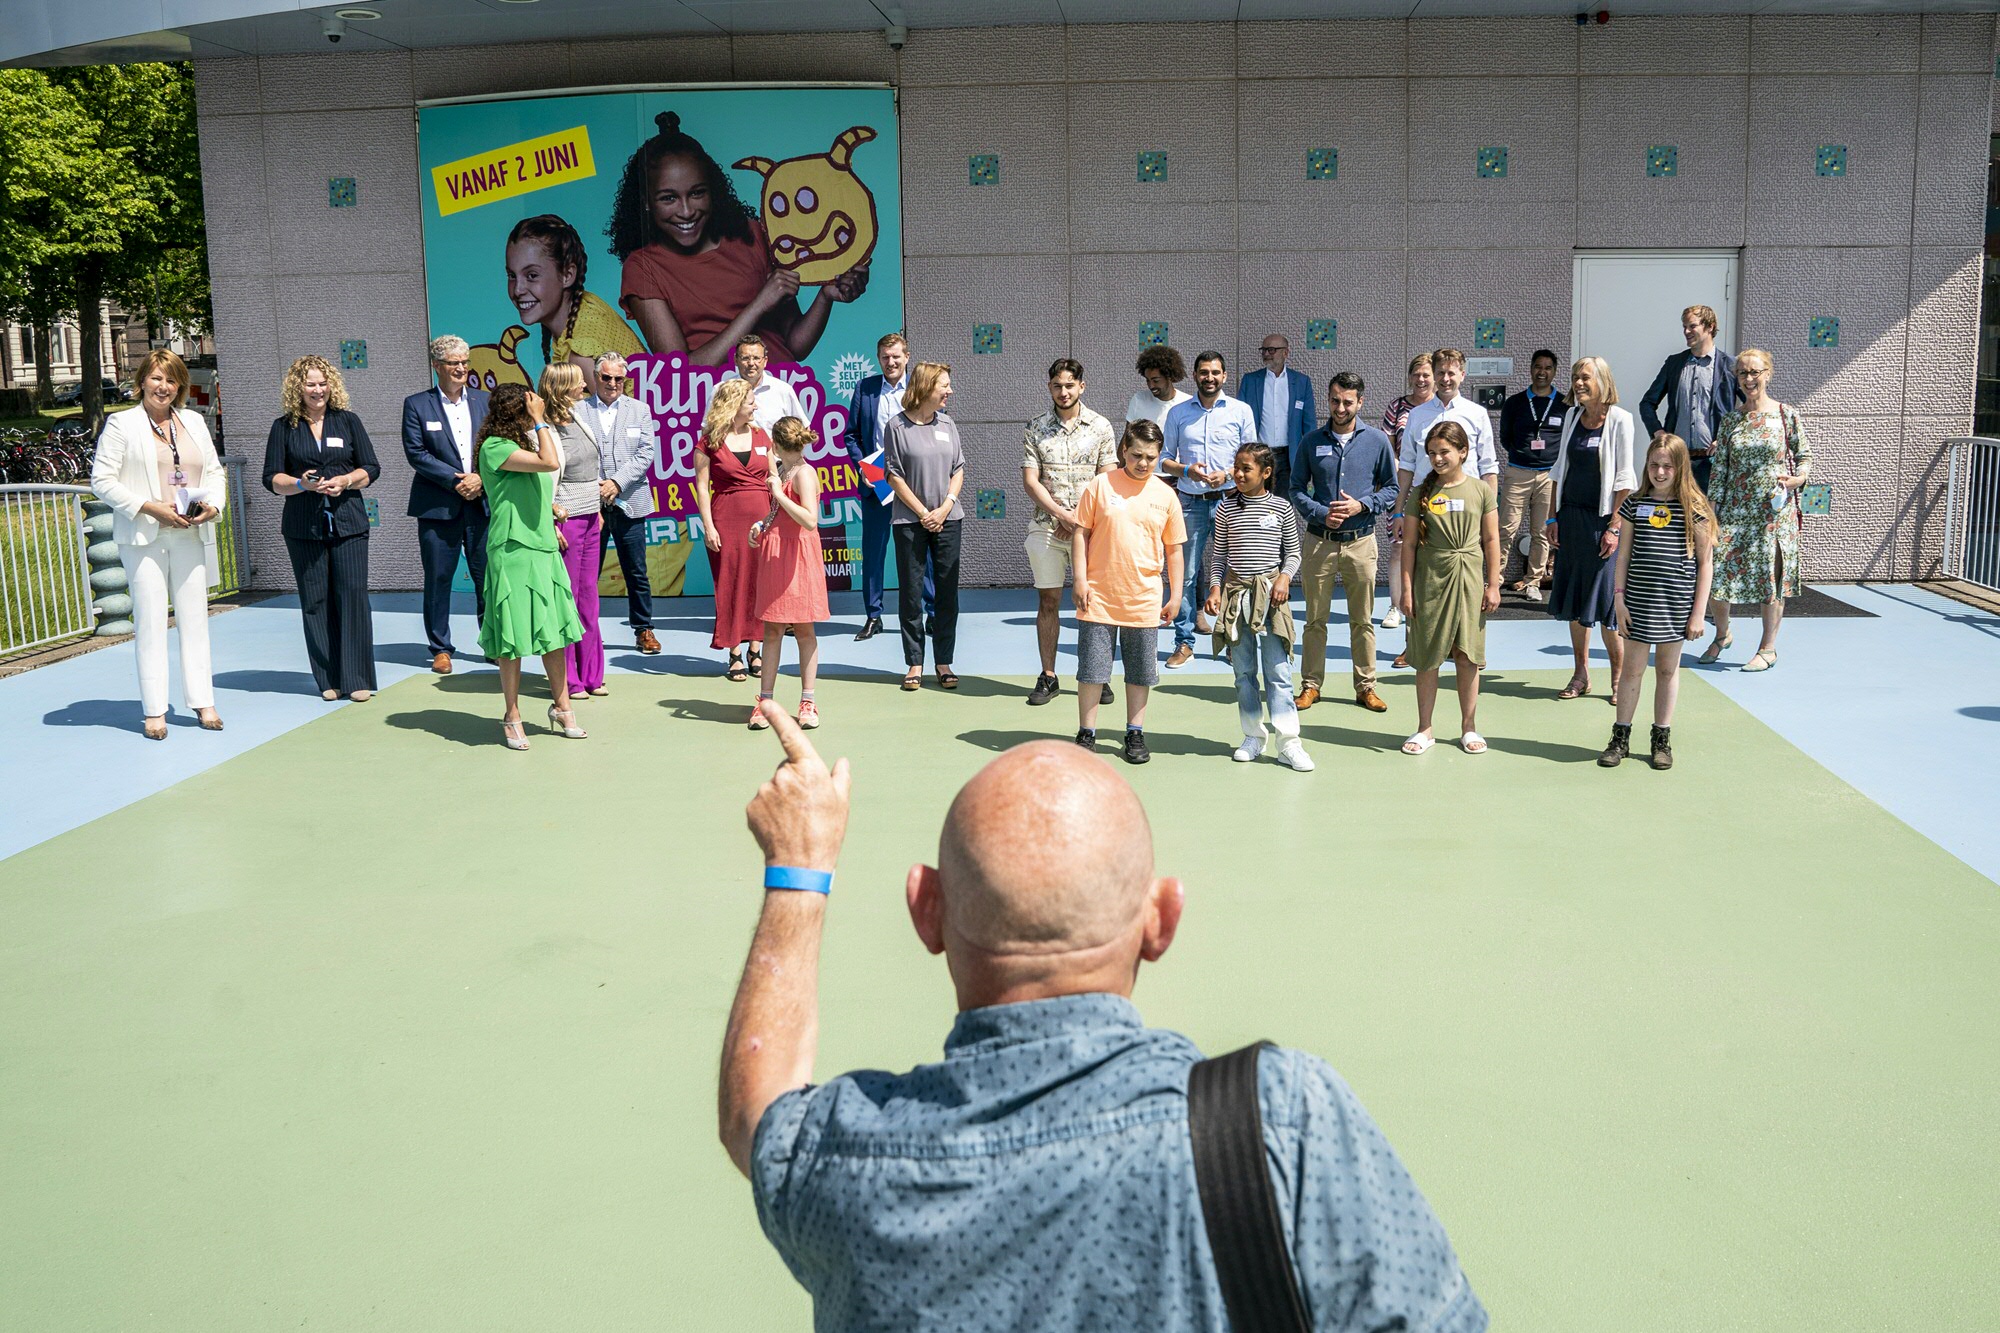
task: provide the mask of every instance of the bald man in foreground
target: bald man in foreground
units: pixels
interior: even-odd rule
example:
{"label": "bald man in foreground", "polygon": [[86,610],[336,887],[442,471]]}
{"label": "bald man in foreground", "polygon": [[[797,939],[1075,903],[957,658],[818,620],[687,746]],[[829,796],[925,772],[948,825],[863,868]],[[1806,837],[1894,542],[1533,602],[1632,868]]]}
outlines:
{"label": "bald man in foreground", "polygon": [[[815,1301],[815,1330],[1226,1330],[1229,1326],[1198,1198],[1187,1120],[1187,1076],[1202,1054],[1182,1035],[1146,1028],[1130,999],[1140,963],[1158,961],[1174,939],[1184,904],[1179,880],[1155,877],[1149,823],[1135,793],[1104,763],[1065,741],[1024,744],[991,761],[956,796],[940,836],[937,866],[913,866],[904,885],[911,921],[926,950],[944,954],[960,1007],[941,1061],[901,1075],[862,1070],[813,1087],[818,944],[848,815],[849,771],[843,758],[830,771],[789,716],[771,702],[761,705],[787,757],[749,804],[747,822],[766,856],[766,896],[724,1039],[719,1100],[721,1139],[751,1183],[762,1228]],[[1263,1139],[1291,1254],[1314,1330],[1482,1331],[1488,1324],[1440,1224],[1355,1096],[1326,1063],[1303,1053],[1267,1047],[1258,1063]]]}

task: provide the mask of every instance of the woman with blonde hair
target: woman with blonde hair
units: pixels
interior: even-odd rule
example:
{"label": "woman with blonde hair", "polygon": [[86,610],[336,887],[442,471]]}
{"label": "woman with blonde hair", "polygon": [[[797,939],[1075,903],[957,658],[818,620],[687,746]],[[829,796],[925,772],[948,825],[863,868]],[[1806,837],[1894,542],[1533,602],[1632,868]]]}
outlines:
{"label": "woman with blonde hair", "polygon": [[1570,408],[1565,418],[1550,481],[1557,511],[1552,519],[1554,559],[1548,610],[1555,619],[1569,621],[1574,675],[1557,697],[1567,700],[1589,694],[1589,629],[1598,626],[1609,662],[1615,704],[1623,658],[1623,642],[1617,635],[1614,614],[1616,561],[1623,523],[1619,509],[1637,485],[1636,457],[1637,425],[1631,413],[1618,405],[1618,395],[1609,365],[1601,357],[1585,356],[1572,365]]}
{"label": "woman with blonde hair", "polygon": [[381,468],[361,420],[351,410],[340,372],[322,356],[310,355],[295,360],[285,376],[281,395],[282,411],[269,430],[262,479],[266,489],[285,498],[280,528],[294,572],[310,666],[322,698],[330,702],[344,696],[356,702],[366,702],[377,688],[368,581],[368,516],[359,492],[379,478]]}
{"label": "woman with blonde hair", "polygon": [[710,646],[728,650],[727,678],[741,682],[762,671],[763,624],[756,614],[756,562],[749,531],[769,510],[772,443],[768,435],[754,424],[752,388],[740,378],[718,382],[712,390],[694,459],[694,489],[714,584],[715,622]]}
{"label": "woman with blonde hair", "polygon": [[576,408],[588,391],[582,369],[570,361],[549,364],[540,377],[538,387],[548,422],[555,427],[561,468],[556,475],[552,506],[557,535],[583,636],[565,650],[566,671],[572,698],[607,695],[605,653],[600,622],[599,574],[602,564],[604,523],[601,511],[600,450],[576,415]]}
{"label": "woman with blonde hair", "polygon": [[149,352],[138,371],[139,408],[109,415],[100,435],[91,472],[92,490],[113,508],[113,532],[133,599],[134,638],[145,736],[156,741],[166,739],[167,677],[166,642],[169,604],[178,628],[184,705],[194,710],[203,729],[218,731],[224,726],[215,709],[210,664],[206,596],[214,561],[212,525],[226,504],[227,480],[201,416],[184,408],[190,384],[186,365],[171,350]]}
{"label": "woman with blonde hair", "polygon": [[[899,620],[907,670],[901,687],[908,692],[920,688],[927,630],[935,657],[937,682],[942,689],[957,689],[960,680],[952,668],[958,610],[961,508],[958,500],[964,481],[964,455],[955,422],[944,410],[952,391],[950,366],[942,363],[921,362],[912,369],[902,411],[891,418],[883,430],[883,465],[895,498],[892,521],[899,581]],[[933,610],[926,628],[923,615],[922,578],[927,561],[934,576]]]}
{"label": "woman with blonde hair", "polygon": [[1774,365],[1768,352],[1749,347],[1738,354],[1734,367],[1742,403],[1719,423],[1709,489],[1717,514],[1718,541],[1711,606],[1717,636],[1697,660],[1712,664],[1731,643],[1729,612],[1732,602],[1759,604],[1762,623],[1761,645],[1741,670],[1758,673],[1776,665],[1775,643],[1785,599],[1804,590],[1799,570],[1800,507],[1797,496],[1811,472],[1811,449],[1797,411],[1767,394]]}

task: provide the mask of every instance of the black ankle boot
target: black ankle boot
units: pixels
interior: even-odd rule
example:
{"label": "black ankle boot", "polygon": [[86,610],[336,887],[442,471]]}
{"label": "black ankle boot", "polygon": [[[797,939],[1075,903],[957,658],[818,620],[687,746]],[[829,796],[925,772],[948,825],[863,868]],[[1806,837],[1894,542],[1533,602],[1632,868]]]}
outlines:
{"label": "black ankle boot", "polygon": [[1618,766],[1621,761],[1628,756],[1631,728],[1630,724],[1618,724],[1614,723],[1611,740],[1600,755],[1597,762],[1600,766],[1609,768]]}
{"label": "black ankle boot", "polygon": [[1652,768],[1658,771],[1666,771],[1672,767],[1673,758],[1670,740],[1671,730],[1669,726],[1654,725],[1651,729],[1651,748],[1650,761]]}

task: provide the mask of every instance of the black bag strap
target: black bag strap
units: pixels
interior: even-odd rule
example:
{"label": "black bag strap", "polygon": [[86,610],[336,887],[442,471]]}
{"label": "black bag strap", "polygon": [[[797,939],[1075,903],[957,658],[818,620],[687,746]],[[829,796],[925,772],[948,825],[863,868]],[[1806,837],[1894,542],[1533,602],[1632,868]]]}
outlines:
{"label": "black bag strap", "polygon": [[1200,1204],[1233,1333],[1310,1333],[1311,1328],[1284,1233],[1275,1191],[1266,1162],[1258,1087],[1258,1054],[1268,1042],[1260,1041],[1223,1056],[1196,1062],[1189,1075],[1189,1125]]}

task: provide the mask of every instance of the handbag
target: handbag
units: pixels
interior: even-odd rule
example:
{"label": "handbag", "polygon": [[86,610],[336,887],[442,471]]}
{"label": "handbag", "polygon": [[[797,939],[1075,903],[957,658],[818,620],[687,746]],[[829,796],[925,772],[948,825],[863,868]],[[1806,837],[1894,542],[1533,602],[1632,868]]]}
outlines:
{"label": "handbag", "polygon": [[1275,1190],[1266,1161],[1258,1088],[1258,1056],[1268,1042],[1260,1041],[1220,1057],[1202,1060],[1191,1067],[1188,1088],[1189,1129],[1202,1215],[1233,1333],[1310,1333],[1311,1325],[1283,1229]]}

